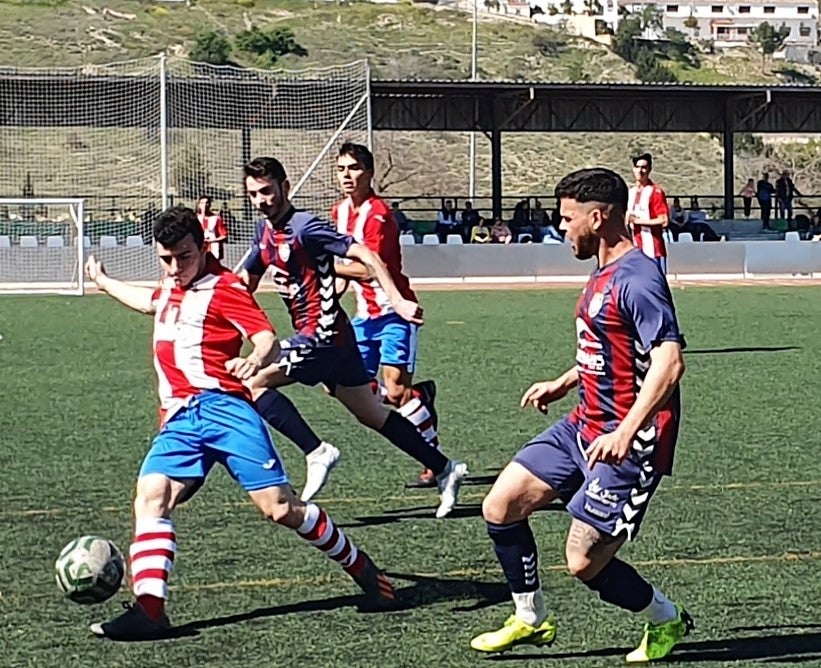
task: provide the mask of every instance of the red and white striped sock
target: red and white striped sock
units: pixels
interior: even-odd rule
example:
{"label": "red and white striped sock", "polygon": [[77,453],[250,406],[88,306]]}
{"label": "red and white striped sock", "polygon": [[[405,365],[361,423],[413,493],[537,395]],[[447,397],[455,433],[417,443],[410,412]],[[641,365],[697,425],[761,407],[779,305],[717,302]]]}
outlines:
{"label": "red and white striped sock", "polygon": [[352,575],[359,573],[365,563],[365,557],[343,531],[336,526],[333,521],[322,508],[313,503],[309,503],[306,508],[305,519],[297,531],[300,536],[324,553],[330,559],[340,564],[345,572]]}
{"label": "red and white striped sock", "polygon": [[172,520],[162,518],[151,518],[136,520],[134,541],[130,547],[131,579],[133,591],[139,604],[152,619],[158,619],[163,615],[165,602],[168,597],[168,578],[173,566],[176,550],[175,533]]}
{"label": "red and white striped sock", "polygon": [[432,416],[428,408],[421,400],[419,391],[414,390],[414,394],[413,398],[399,408],[398,412],[415,426],[419,433],[431,447],[439,448],[439,444],[438,433],[434,426]]}

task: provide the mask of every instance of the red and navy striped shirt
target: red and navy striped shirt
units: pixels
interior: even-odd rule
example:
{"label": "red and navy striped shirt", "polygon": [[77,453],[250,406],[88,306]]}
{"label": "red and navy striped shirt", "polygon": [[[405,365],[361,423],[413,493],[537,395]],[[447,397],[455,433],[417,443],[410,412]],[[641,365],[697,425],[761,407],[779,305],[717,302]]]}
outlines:
{"label": "red and navy striped shirt", "polygon": [[[593,272],[578,301],[576,311],[578,387],[580,402],[569,417],[579,428],[582,439],[588,445],[599,435],[614,431],[634,404],[650,365],[650,350],[665,340],[686,344],[679,328],[670,290],[665,277],[655,262],[646,256],[638,249],[634,249],[612,263]],[[654,467],[660,473],[670,474],[681,413],[680,393],[678,387],[646,428],[655,430]]]}
{"label": "red and navy striped shirt", "polygon": [[289,312],[297,336],[304,344],[342,346],[355,345],[349,320],[340,305],[335,289],[334,256],[344,257],[354,240],[349,236],[338,233],[332,226],[310,213],[292,208],[275,228],[264,217],[257,224],[251,250],[244,264],[245,270],[254,275],[262,275],[271,266],[273,281]]}

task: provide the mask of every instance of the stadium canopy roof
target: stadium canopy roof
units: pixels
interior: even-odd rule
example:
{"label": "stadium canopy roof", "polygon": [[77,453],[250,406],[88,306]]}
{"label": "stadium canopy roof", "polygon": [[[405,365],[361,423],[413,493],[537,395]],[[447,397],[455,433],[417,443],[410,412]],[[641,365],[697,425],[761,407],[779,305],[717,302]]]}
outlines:
{"label": "stadium canopy roof", "polygon": [[[613,83],[586,84],[479,81],[375,80],[370,82],[373,129],[378,130],[481,131],[491,139],[494,211],[501,211],[501,133],[506,132],[709,132],[722,135],[725,148],[725,211],[732,213],[733,196],[732,139],[734,133],[821,134],[821,86],[797,85],[712,85]],[[127,127],[159,124],[160,85],[156,76],[26,75],[0,69],[0,126],[54,127],[63,126]],[[258,128],[299,129],[328,129],[330,134],[340,125],[346,109],[334,114],[321,102],[330,95],[327,81],[303,79],[275,83],[241,76],[218,77],[221,96],[231,104],[212,104],[214,80],[211,76],[167,77],[169,127],[242,129],[243,143],[249,142],[249,131]],[[343,83],[335,82],[339,95],[352,96]],[[317,103],[294,106],[293,99],[314,99]],[[100,104],[105,99],[129,100],[129,104]]]}

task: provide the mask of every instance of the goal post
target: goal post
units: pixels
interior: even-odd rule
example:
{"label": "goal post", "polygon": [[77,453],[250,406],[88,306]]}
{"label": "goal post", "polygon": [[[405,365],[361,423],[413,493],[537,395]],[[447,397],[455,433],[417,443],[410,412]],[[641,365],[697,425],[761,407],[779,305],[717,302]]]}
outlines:
{"label": "goal post", "polygon": [[0,198],[0,294],[57,294],[84,295],[84,261],[91,242],[85,234],[85,210],[83,198]]}

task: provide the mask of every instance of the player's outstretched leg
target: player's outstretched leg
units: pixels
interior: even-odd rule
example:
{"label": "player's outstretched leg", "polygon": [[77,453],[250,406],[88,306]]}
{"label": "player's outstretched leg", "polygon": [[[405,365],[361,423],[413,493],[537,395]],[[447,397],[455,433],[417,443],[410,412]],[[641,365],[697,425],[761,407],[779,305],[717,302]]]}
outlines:
{"label": "player's outstretched leg", "polygon": [[454,460],[449,460],[439,449],[431,448],[412,423],[395,411],[385,411],[368,384],[352,387],[336,386],[335,395],[361,423],[377,431],[398,448],[435,473],[440,496],[440,504],[436,512],[436,518],[443,518],[450,514],[456,504],[460,487],[468,473],[467,464]]}
{"label": "player's outstretched leg", "polygon": [[397,605],[395,592],[389,579],[374,563],[366,553],[355,545],[324,510],[314,503],[306,504],[296,498],[289,486],[285,485],[248,492],[253,501],[264,514],[276,523],[295,530],[298,535],[339,565],[365,593],[370,606],[382,609],[393,609]]}
{"label": "player's outstretched leg", "polygon": [[168,578],[173,566],[176,550],[176,537],[173,523],[169,517],[178,500],[187,496],[196,485],[196,481],[185,481],[173,480],[161,474],[154,473],[139,477],[134,505],[136,518],[134,540],[129,551],[132,590],[136,598],[136,603],[124,603],[125,612],[108,622],[91,624],[90,630],[94,635],[120,641],[135,641],[159,639],[167,636],[170,628],[170,623],[165,611],[165,603],[168,598]]}
{"label": "player's outstretched leg", "polygon": [[305,485],[301,495],[302,501],[309,501],[324,487],[330,472],[337,464],[340,458],[340,451],[332,444],[321,440],[309,426],[290,399],[275,389],[268,389],[257,397],[255,403],[256,409],[271,427],[291,440],[305,455],[307,468]]}
{"label": "player's outstretched leg", "polygon": [[538,569],[538,554],[534,538],[527,519],[531,511],[555,498],[555,492],[517,463],[512,463],[505,468],[483,502],[483,515],[487,524],[488,534],[493,542],[495,551],[512,594],[515,611],[499,629],[481,634],[473,638],[470,644],[473,649],[489,653],[502,652],[519,645],[550,646],[555,640],[556,626],[548,614],[540,584]]}

